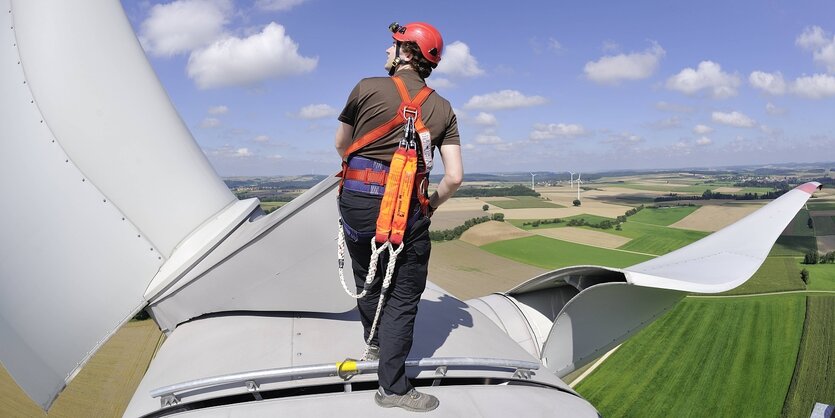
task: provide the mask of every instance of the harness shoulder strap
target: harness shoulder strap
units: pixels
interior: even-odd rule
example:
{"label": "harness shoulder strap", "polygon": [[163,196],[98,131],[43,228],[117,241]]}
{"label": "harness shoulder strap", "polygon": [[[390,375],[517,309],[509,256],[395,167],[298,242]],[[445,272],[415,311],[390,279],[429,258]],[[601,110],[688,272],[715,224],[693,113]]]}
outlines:
{"label": "harness shoulder strap", "polygon": [[352,143],[343,156],[343,160],[347,161],[348,157],[352,154],[386,136],[393,131],[401,126],[406,120],[404,111],[408,109],[416,112],[416,127],[419,132],[425,128],[420,117],[420,110],[422,105],[434,90],[426,86],[423,87],[413,99],[409,96],[408,90],[403,80],[396,76],[390,77],[394,83],[401,98],[401,105],[394,117],[387,122],[375,128],[363,135]]}

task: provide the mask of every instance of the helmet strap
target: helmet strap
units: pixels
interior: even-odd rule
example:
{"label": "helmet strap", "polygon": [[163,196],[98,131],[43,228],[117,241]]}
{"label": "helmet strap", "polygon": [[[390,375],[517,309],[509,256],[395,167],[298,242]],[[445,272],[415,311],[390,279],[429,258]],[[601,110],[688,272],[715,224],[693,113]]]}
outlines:
{"label": "helmet strap", "polygon": [[390,67],[388,75],[393,76],[401,62],[400,53],[401,46],[401,42],[397,41],[396,44],[394,56],[391,67]]}

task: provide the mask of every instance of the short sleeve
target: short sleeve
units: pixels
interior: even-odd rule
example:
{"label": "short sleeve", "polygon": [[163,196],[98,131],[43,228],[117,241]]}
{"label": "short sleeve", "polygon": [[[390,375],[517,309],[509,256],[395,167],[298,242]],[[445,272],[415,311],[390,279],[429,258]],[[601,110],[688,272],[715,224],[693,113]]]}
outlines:
{"label": "short sleeve", "polygon": [[460,137],[457,124],[457,118],[455,114],[450,110],[451,115],[440,144],[438,145],[460,145]]}
{"label": "short sleeve", "polygon": [[338,120],[346,124],[353,126],[356,124],[357,108],[359,98],[360,84],[358,83],[351,92],[344,108],[340,114]]}

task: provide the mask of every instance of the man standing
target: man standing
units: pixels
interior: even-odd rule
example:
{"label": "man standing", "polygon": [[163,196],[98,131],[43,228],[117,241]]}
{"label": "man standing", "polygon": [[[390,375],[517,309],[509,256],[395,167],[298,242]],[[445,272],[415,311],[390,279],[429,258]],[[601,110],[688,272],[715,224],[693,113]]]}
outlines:
{"label": "man standing", "polygon": [[[431,216],[435,209],[453,195],[462,182],[463,170],[456,117],[449,102],[427,87],[424,81],[440,61],[444,43],[439,32],[429,24],[418,22],[404,25],[391,24],[393,43],[387,50],[386,69],[391,77],[375,77],[361,80],[352,91],[339,118],[341,123],[336,132],[335,148],[343,159],[343,182],[339,200],[339,206],[358,293],[364,289],[372,254],[371,241],[380,237],[379,216],[391,165],[394,172],[393,156],[404,149],[415,149],[418,155],[417,173],[405,230],[402,236],[403,248],[397,257],[388,293],[380,295],[387,257],[382,257],[374,280],[363,298],[357,300],[367,342],[370,335],[379,297],[386,298],[379,319],[379,331],[371,336],[365,360],[379,360],[379,388],[374,400],[382,407],[399,407],[414,411],[431,411],[439,405],[437,397],[416,391],[406,377],[405,360],[412,346],[414,323],[421,294],[425,289],[431,245],[428,232]],[[434,148],[439,149],[444,168],[444,175],[435,192],[427,197],[428,171],[432,168]],[[416,132],[411,137],[419,139],[410,146],[404,133],[413,123]]]}

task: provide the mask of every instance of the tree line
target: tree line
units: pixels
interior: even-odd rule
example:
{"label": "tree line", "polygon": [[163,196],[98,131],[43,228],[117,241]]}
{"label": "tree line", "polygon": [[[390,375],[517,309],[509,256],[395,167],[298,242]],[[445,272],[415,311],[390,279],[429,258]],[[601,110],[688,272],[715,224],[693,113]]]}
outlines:
{"label": "tree line", "polygon": [[496,197],[519,196],[528,196],[539,197],[541,194],[523,185],[514,185],[509,187],[493,187],[489,188],[481,187],[470,187],[458,189],[454,195],[454,197]]}
{"label": "tree line", "polygon": [[459,238],[465,231],[474,226],[492,220],[502,222],[504,221],[504,213],[495,213],[490,216],[486,216],[468,219],[465,223],[454,228],[437,231],[429,231],[430,240],[435,241],[447,241]]}

